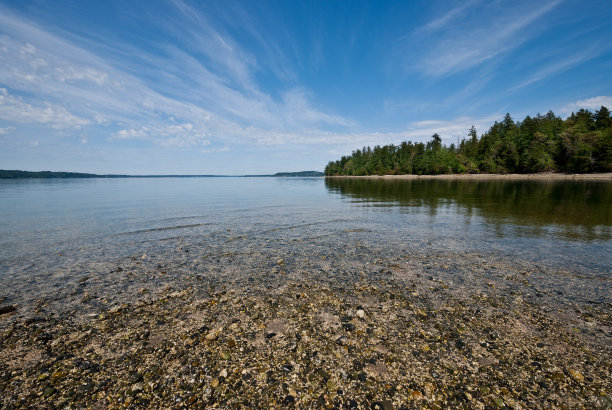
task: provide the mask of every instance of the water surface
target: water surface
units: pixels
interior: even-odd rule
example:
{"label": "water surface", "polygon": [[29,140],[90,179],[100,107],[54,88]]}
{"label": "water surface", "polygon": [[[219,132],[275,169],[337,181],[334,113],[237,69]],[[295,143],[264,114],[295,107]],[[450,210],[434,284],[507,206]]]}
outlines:
{"label": "water surface", "polygon": [[[509,181],[397,180],[299,178],[130,178],[114,179],[0,180],[0,278],[4,284],[0,298],[23,305],[55,295],[56,300],[79,301],[84,291],[77,285],[86,279],[99,284],[96,295],[104,302],[104,293],[120,295],[123,288],[136,291],[157,281],[175,282],[194,275],[210,281],[231,277],[238,286],[246,286],[253,280],[271,281],[278,258],[283,258],[290,275],[320,274],[321,280],[345,279],[371,264],[394,266],[403,263],[418,265],[433,275],[442,275],[439,270],[426,268],[428,261],[458,261],[446,278],[457,286],[482,286],[482,275],[487,275],[487,259],[500,260],[498,276],[527,271],[540,272],[531,278],[541,290],[569,301],[609,303],[612,265],[612,184],[605,182],[573,181]],[[172,277],[127,275],[116,267],[136,261],[148,272],[163,267]],[[315,271],[305,260],[324,260],[326,265]],[[370,274],[381,271],[377,266]]]}

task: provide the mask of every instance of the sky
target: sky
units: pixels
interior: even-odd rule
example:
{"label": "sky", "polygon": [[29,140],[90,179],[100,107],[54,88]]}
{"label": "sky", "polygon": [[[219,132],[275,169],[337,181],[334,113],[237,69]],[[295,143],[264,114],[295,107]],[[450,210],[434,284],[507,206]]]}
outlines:
{"label": "sky", "polygon": [[282,171],[323,170],[327,163],[364,146],[397,144],[404,140],[427,141],[437,132],[447,145],[464,138],[473,124],[480,135],[508,112],[516,120],[551,110],[564,118],[581,107],[595,111],[602,105],[612,108],[612,2],[607,0],[379,1],[216,1],[156,0],[136,1],[0,0],[0,169],[41,170],[123,174],[262,174]]}

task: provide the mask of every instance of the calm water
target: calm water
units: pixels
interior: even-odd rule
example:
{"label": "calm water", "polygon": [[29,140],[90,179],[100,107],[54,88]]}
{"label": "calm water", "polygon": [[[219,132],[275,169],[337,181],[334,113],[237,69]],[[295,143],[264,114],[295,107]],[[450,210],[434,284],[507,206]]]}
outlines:
{"label": "calm water", "polygon": [[[312,256],[338,260],[367,246],[372,257],[392,258],[396,255],[416,253],[424,254],[489,255],[562,273],[549,286],[571,283],[567,292],[609,303],[612,263],[612,184],[607,182],[418,181],[304,178],[154,178],[146,179],[0,180],[0,278],[3,284],[0,297],[20,303],[60,291],[86,274],[104,277],[108,271],[126,258],[144,258],[152,264],[173,263],[179,276],[199,269],[211,275],[222,271],[219,266],[193,265],[192,256],[197,255],[200,262],[212,254],[220,264],[221,255],[235,255],[226,263],[244,271],[243,276],[255,276],[268,266],[263,261],[283,254],[296,259]],[[188,255],[169,256],[180,246]]]}

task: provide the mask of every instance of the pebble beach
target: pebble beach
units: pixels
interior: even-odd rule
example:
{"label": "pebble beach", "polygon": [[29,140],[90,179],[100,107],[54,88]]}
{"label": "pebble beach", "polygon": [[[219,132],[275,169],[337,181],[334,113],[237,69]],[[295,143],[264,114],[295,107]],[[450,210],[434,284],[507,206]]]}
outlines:
{"label": "pebble beach", "polygon": [[0,316],[0,407],[9,408],[347,408],[380,409],[419,408],[611,408],[612,308],[606,295],[607,278],[601,277],[584,300],[564,300],[564,284],[572,272],[553,271],[491,253],[453,253],[367,242],[368,232],[344,231],[335,249],[327,246],[335,241],[323,235],[303,242],[298,234],[281,238],[275,244],[254,243],[242,235],[223,231],[226,245],[213,248],[178,237],[166,241],[164,249],[110,260],[99,257],[86,266],[75,267],[71,279],[53,293],[43,290]]}

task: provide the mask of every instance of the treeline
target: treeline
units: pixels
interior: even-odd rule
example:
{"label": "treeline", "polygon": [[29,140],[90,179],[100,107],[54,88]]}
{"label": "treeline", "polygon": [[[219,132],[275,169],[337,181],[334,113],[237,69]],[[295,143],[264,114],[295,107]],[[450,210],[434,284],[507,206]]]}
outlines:
{"label": "treeline", "polygon": [[350,156],[344,156],[339,160],[329,162],[325,169],[325,175],[379,175],[412,174],[420,175],[462,173],[529,173],[552,172],[585,173],[612,171],[612,118],[608,109],[603,106],[594,113],[581,109],[564,120],[550,111],[546,115],[528,116],[521,122],[515,122],[508,113],[501,122],[495,122],[488,131],[479,137],[473,126],[458,146],[442,144],[439,134],[433,134],[431,141],[415,143],[405,141],[398,145],[367,147],[353,151]]}
{"label": "treeline", "polygon": [[12,170],[0,170],[0,179],[30,178],[44,179],[53,178],[95,178],[100,176],[93,174],[70,172],[60,172],[42,171],[34,172],[30,171]]}

